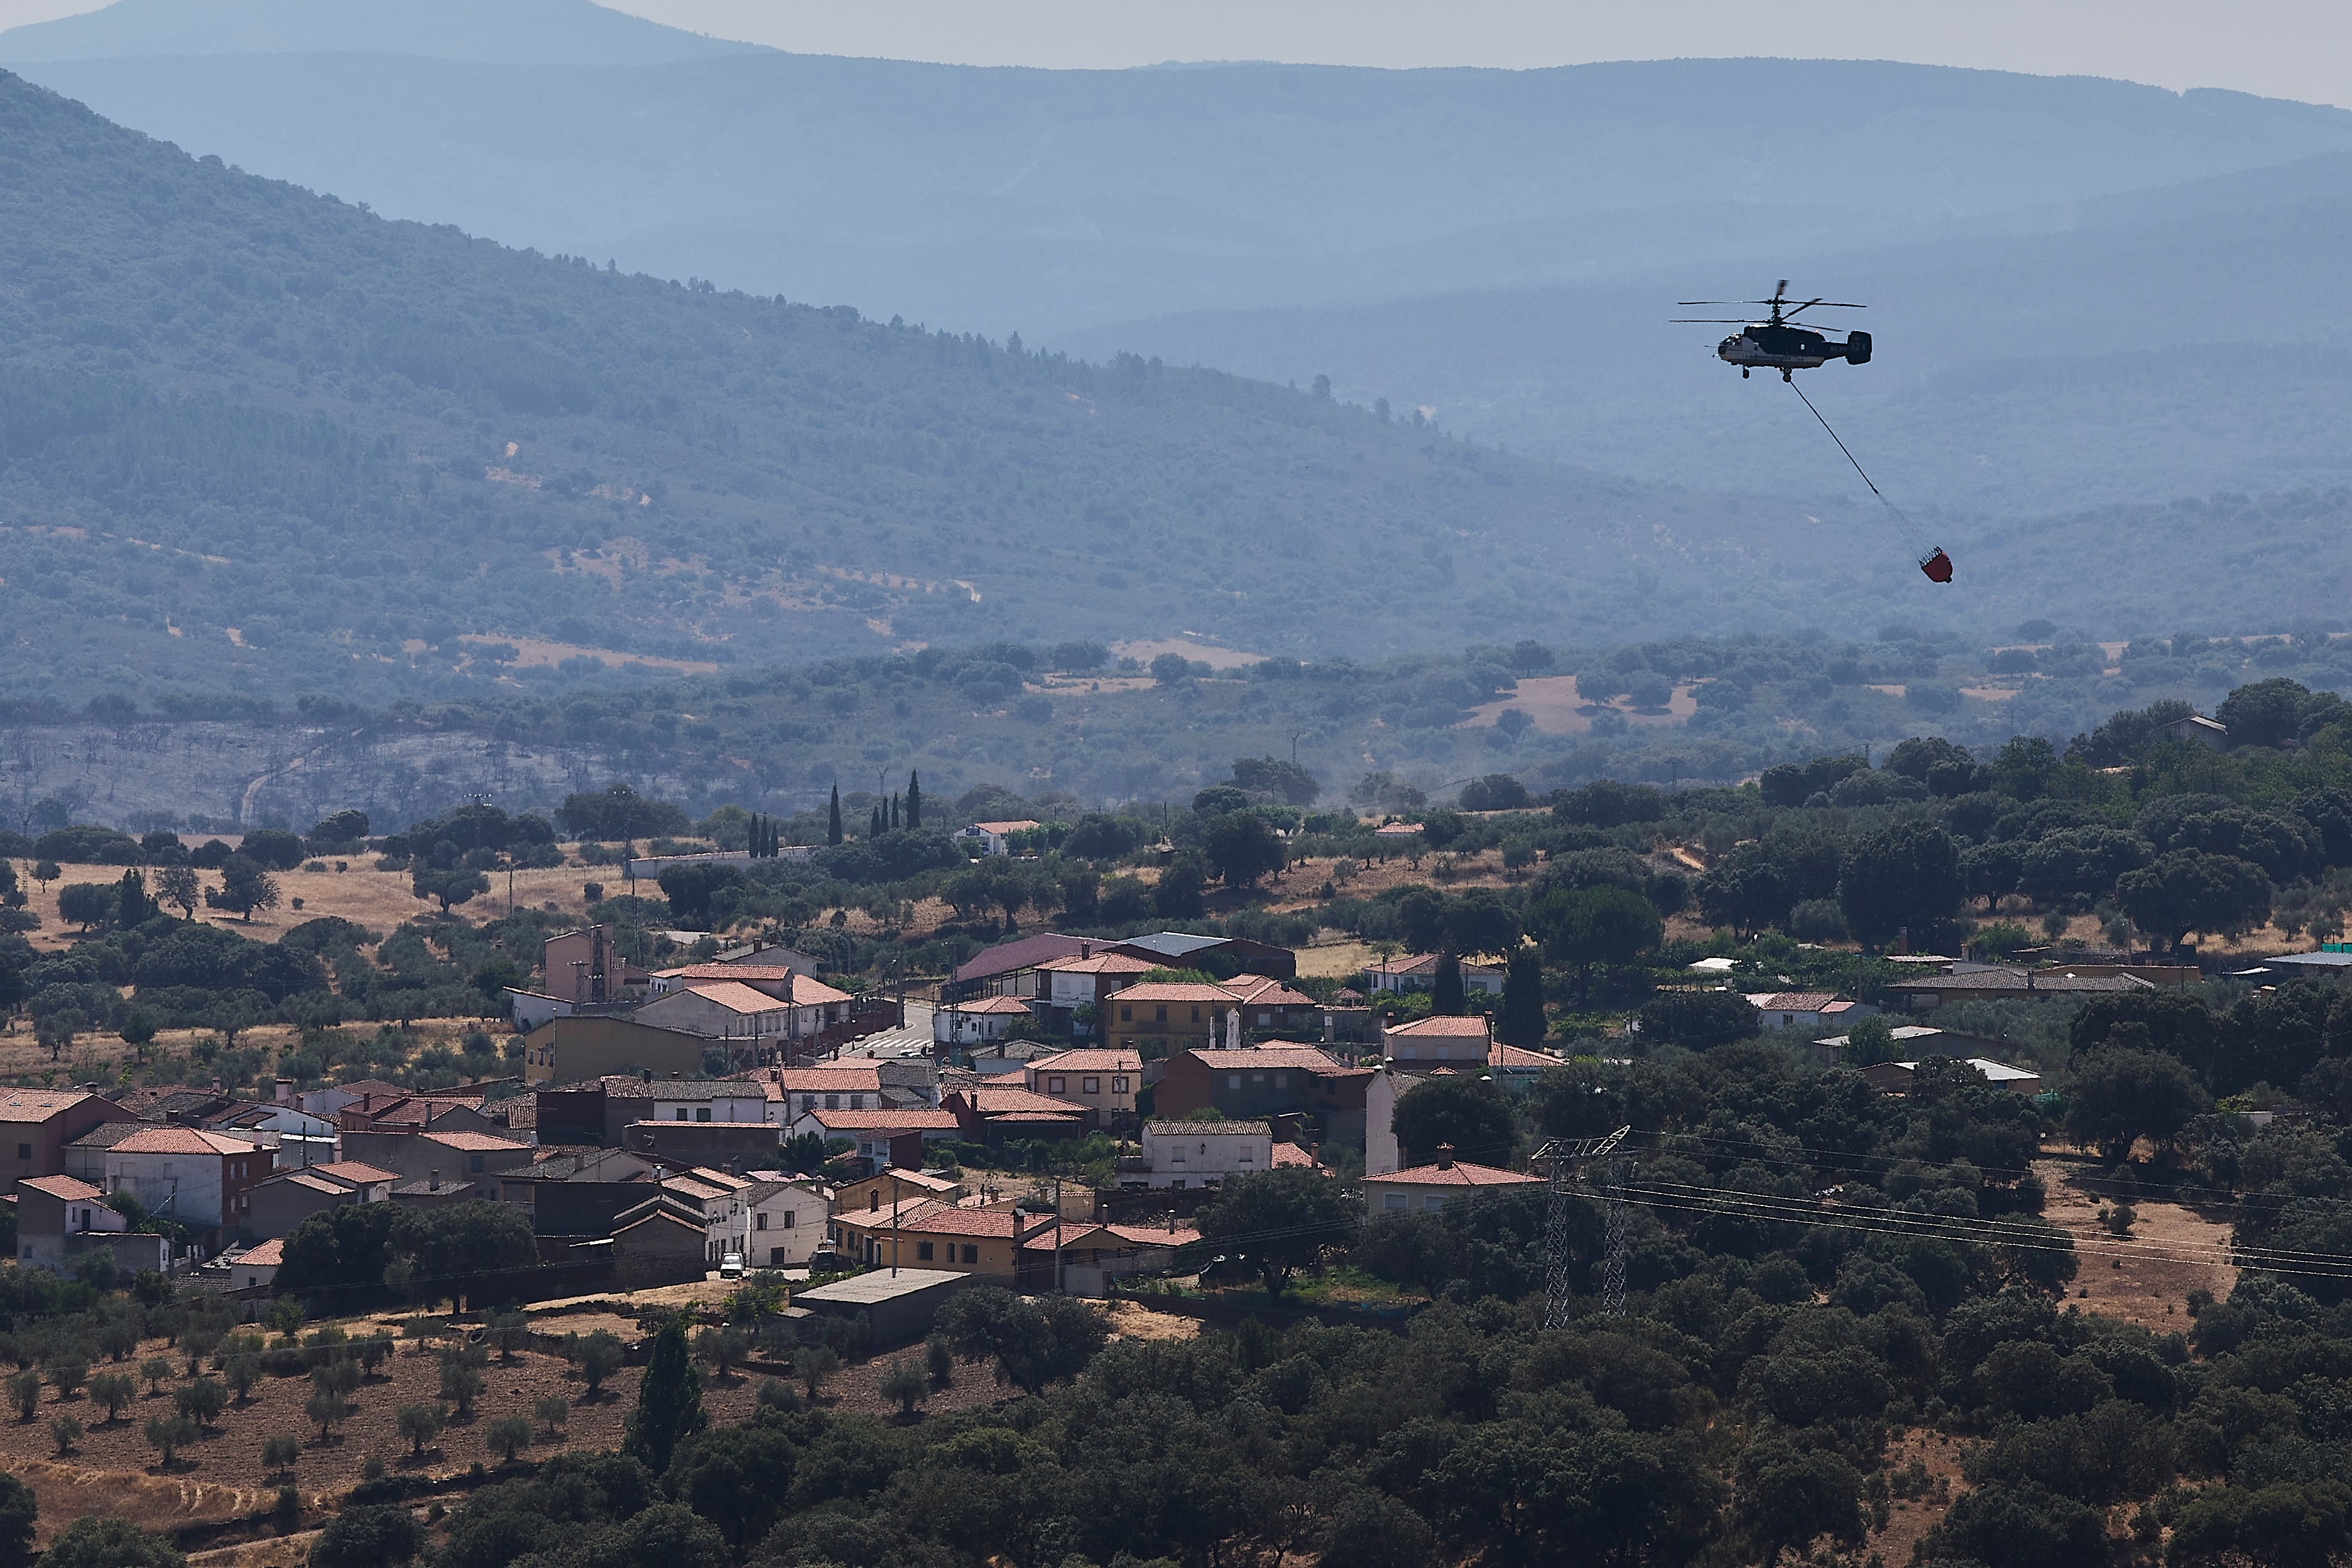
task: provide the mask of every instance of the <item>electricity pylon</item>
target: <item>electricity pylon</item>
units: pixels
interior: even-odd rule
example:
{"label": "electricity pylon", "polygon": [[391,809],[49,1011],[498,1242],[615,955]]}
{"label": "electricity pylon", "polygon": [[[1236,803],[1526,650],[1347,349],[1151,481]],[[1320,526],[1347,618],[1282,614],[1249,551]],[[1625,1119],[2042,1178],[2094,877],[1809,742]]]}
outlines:
{"label": "electricity pylon", "polygon": [[1596,1161],[1605,1163],[1606,1184],[1603,1209],[1605,1246],[1601,1302],[1603,1314],[1621,1318],[1625,1313],[1626,1222],[1622,1190],[1628,1164],[1615,1153],[1633,1128],[1626,1125],[1603,1137],[1549,1141],[1538,1151],[1530,1164],[1548,1177],[1549,1196],[1546,1241],[1548,1258],[1546,1328],[1566,1327],[1571,1293],[1569,1272],[1571,1226],[1569,1199],[1572,1182],[1584,1165]]}

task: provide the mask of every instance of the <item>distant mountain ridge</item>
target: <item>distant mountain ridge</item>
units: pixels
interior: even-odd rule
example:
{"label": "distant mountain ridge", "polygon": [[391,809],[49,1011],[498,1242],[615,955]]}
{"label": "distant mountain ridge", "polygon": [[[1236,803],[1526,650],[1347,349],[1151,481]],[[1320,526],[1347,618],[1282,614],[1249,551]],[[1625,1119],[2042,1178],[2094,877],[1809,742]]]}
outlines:
{"label": "distant mountain ridge", "polygon": [[[2169,187],[2095,198],[1954,230],[1937,242],[1861,247],[1791,265],[1800,288],[1868,301],[1870,310],[1835,321],[1874,331],[1876,354],[1865,369],[1834,365],[1806,377],[1809,390],[1885,486],[1907,501],[1991,517],[2228,491],[2324,489],[2352,483],[2342,431],[2352,419],[2352,331],[2342,321],[2343,249],[2352,232],[2352,155],[2335,153]],[[1197,313],[1070,334],[1061,342],[1087,357],[1129,351],[1276,379],[1328,373],[1343,395],[1437,405],[1448,425],[1522,451],[1645,479],[1817,496],[1855,483],[1803,408],[1769,382],[1742,382],[1712,356],[1718,327],[1673,324],[1670,305],[1690,274],[1661,271],[1632,284],[1450,294],[1329,309]]]}
{"label": "distant mountain ridge", "polygon": [[[483,0],[464,9],[474,32],[542,40],[501,64],[470,45],[462,58],[424,58],[408,35],[379,46],[353,21],[352,0],[212,0],[160,12],[161,0],[132,0],[67,25],[0,33],[0,59],[126,123],[261,173],[547,251],[614,258],[628,268],[850,305],[883,315],[1035,339],[1176,310],[1327,307],[1475,289],[1592,286],[1677,264],[1693,272],[1775,276],[1794,258],[1940,234],[1956,219],[2004,215],[2352,149],[2352,113],[2229,94],[1868,62],[1676,59],[1520,72],[1209,65],[1127,72],[977,68],[751,51],[683,59],[660,52],[550,64],[544,39],[636,24],[572,0]],[[226,53],[265,11],[267,39],[314,39],[323,53]],[[721,47],[656,29],[672,50]]]}
{"label": "distant mountain ridge", "polygon": [[416,56],[453,61],[561,66],[650,66],[764,51],[761,46],[709,38],[579,0],[121,0],[95,11],[0,32],[0,58],[10,64],[131,58],[358,52]]}

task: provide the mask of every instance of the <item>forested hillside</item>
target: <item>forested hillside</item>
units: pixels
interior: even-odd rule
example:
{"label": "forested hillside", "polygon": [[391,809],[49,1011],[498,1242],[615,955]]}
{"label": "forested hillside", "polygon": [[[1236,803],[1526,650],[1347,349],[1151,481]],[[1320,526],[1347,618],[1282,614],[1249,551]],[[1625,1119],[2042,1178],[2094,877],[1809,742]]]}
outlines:
{"label": "forested hillside", "polygon": [[730,667],[938,638],[1192,636],[1265,651],[1373,652],[1569,626],[1642,632],[1758,603],[1766,620],[1798,616],[1747,584],[1812,565],[1758,548],[1801,520],[1790,510],[1633,489],[1463,447],[1420,425],[1277,387],[1128,360],[1101,368],[960,337],[534,256],[407,224],[185,157],[12,78],[0,79],[1,606],[17,650],[5,677],[20,693],[192,687],[387,695],[430,691],[452,672],[545,668],[591,651]]}

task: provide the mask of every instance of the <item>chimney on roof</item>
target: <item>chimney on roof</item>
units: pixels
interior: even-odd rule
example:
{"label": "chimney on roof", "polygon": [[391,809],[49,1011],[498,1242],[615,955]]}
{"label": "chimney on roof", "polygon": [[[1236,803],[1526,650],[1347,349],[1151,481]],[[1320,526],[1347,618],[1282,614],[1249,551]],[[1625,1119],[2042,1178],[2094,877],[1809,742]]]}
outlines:
{"label": "chimney on roof", "polygon": [[1454,1165],[1454,1146],[1447,1142],[1440,1144],[1437,1151],[1436,1168],[1440,1170],[1451,1170]]}
{"label": "chimney on roof", "polygon": [[1081,960],[1091,960],[1091,942],[1082,942],[1081,947]]}
{"label": "chimney on roof", "polygon": [[434,1168],[429,1171],[428,1184],[428,1191],[437,1192],[440,1188],[440,1173],[437,1168]]}
{"label": "chimney on roof", "polygon": [[280,1078],[275,1080],[273,1097],[276,1103],[283,1105],[292,1103],[295,1087],[293,1080]]}

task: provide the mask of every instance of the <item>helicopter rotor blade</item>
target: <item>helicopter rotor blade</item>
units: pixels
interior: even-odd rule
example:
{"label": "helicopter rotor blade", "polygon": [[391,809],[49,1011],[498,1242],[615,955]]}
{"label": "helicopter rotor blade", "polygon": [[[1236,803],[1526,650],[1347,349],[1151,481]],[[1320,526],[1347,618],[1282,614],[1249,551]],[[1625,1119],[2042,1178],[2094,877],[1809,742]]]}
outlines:
{"label": "helicopter rotor blade", "polygon": [[1865,309],[1869,307],[1859,303],[1830,301],[1823,300],[1814,300],[1797,306],[1790,307],[1786,313],[1793,316],[1798,311],[1817,307],[1841,309]]}
{"label": "helicopter rotor blade", "polygon": [[1674,302],[1679,307],[1686,307],[1717,306],[1756,302],[1752,301],[1681,300]]}
{"label": "helicopter rotor blade", "polygon": [[1752,324],[1743,318],[1732,319],[1700,319],[1678,318],[1669,320],[1671,324],[1728,324],[1748,325]]}

